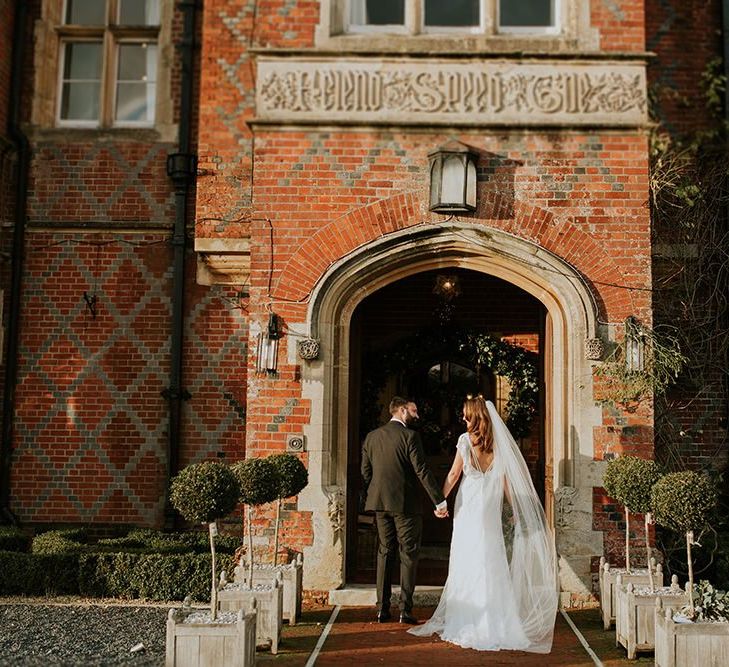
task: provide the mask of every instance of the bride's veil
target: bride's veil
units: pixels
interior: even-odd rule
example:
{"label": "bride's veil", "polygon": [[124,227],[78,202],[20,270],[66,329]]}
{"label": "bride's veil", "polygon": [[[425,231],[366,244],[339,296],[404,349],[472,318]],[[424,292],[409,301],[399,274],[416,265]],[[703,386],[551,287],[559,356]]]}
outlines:
{"label": "bride's veil", "polygon": [[530,651],[548,653],[551,649],[557,604],[556,555],[552,533],[547,524],[543,508],[534,488],[527,466],[517,444],[491,401],[486,401],[487,409],[492,423],[494,443],[494,472],[503,475],[513,516],[513,540],[511,548],[510,571],[517,608],[525,633],[530,642]]}

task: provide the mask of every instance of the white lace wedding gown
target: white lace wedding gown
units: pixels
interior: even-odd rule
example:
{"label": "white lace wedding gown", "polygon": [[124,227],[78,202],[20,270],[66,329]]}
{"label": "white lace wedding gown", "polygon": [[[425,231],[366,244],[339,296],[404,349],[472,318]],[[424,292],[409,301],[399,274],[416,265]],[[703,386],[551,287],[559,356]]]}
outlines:
{"label": "white lace wedding gown", "polygon": [[[481,471],[472,453],[468,434],[464,433],[458,441],[457,450],[464,463],[460,487],[455,501],[453,530],[448,575],[439,604],[433,616],[425,623],[409,630],[413,635],[426,636],[436,633],[444,640],[466,648],[481,650],[511,649],[545,653],[550,652],[557,604],[556,579],[553,542],[524,461],[503,422],[495,430],[494,459],[489,469]],[[504,505],[505,479],[512,501]],[[507,434],[510,442],[502,440]]]}

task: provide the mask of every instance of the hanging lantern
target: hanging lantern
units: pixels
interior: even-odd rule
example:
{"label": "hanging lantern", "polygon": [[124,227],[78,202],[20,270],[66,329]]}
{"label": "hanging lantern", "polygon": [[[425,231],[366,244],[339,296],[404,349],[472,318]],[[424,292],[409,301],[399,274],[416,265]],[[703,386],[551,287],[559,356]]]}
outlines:
{"label": "hanging lantern", "polygon": [[258,373],[276,374],[277,370],[278,345],[280,337],[280,333],[278,329],[278,317],[275,313],[271,313],[266,331],[262,332],[258,335],[258,347],[256,369]]}
{"label": "hanging lantern", "polygon": [[430,211],[442,213],[453,213],[475,211],[477,206],[476,197],[476,189],[477,177],[476,171],[477,155],[465,145],[458,142],[452,142],[429,154],[430,168]]}

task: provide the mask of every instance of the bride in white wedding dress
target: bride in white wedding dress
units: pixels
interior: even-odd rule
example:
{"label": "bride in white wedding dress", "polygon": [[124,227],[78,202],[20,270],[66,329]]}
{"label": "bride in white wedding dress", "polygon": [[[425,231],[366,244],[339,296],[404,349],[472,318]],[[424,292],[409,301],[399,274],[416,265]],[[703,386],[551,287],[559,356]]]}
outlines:
{"label": "bride in white wedding dress", "polygon": [[422,637],[437,633],[444,640],[466,648],[481,650],[500,650],[507,649],[546,653],[551,650],[557,604],[556,559],[553,538],[524,460],[517,445],[492,403],[480,397],[465,400],[463,411],[468,430],[459,438],[455,460],[444,485],[443,494],[447,497],[459,478],[463,476],[454,506],[454,519],[448,575],[439,603],[431,619],[408,632]]}

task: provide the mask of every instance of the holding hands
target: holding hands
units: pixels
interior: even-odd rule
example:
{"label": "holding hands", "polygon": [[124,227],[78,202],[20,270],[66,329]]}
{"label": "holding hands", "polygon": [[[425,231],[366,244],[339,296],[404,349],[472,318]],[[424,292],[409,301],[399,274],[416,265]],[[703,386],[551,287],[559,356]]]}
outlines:
{"label": "holding hands", "polygon": [[435,508],[434,513],[437,518],[446,518],[450,515],[449,514],[446,506],[445,508],[441,509],[436,509]]}

